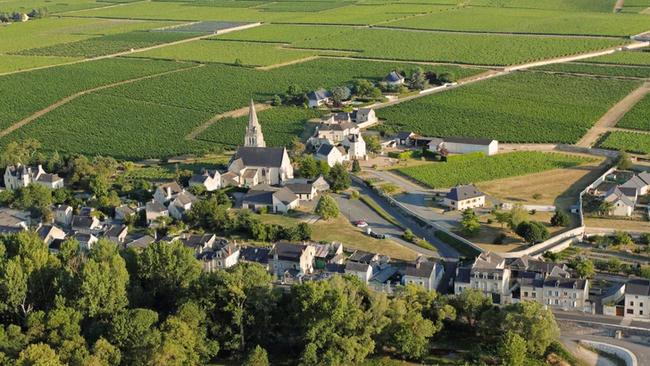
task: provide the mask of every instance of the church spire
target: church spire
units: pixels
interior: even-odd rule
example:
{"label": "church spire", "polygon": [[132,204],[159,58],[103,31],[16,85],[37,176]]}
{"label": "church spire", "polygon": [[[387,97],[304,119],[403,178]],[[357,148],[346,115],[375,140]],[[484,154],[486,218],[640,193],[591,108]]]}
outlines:
{"label": "church spire", "polygon": [[249,112],[249,122],[246,130],[244,146],[249,147],[266,147],[263,135],[260,124],[259,124],[253,100],[251,99],[250,103]]}

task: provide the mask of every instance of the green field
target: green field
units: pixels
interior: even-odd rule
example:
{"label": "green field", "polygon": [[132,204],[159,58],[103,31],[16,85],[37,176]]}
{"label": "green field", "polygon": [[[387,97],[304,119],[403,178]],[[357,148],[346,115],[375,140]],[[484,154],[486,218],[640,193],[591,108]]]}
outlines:
{"label": "green field", "polygon": [[68,11],[94,8],[109,5],[104,2],[97,2],[93,0],[67,0],[64,2],[53,2],[46,0],[6,0],[0,2],[0,12],[22,12],[27,13],[33,9],[46,8],[50,14]]}
{"label": "green field", "polygon": [[616,150],[624,150],[632,153],[643,154],[650,154],[650,134],[630,132],[614,131],[609,133],[599,144],[599,147]]}
{"label": "green field", "polygon": [[[535,37],[419,32],[399,30],[359,28],[339,28],[335,31],[320,32],[323,27],[313,27],[282,25],[271,25],[235,33],[226,37],[233,39],[257,41],[291,41],[291,47],[317,49],[340,50],[357,52],[357,57],[434,62],[452,62],[489,65],[508,65],[528,62],[541,59],[557,57],[616,46],[628,42],[621,39],[585,39],[542,37]],[[289,40],[291,32],[302,34]]]}
{"label": "green field", "polygon": [[600,76],[624,77],[641,78],[646,78],[650,77],[650,67],[614,65],[606,64],[569,63],[564,63],[562,64],[555,64],[547,65],[535,68],[534,70],[548,71],[564,73],[571,73]]}
{"label": "green field", "polygon": [[650,66],[650,49],[646,49],[645,51],[631,51],[619,52],[612,54],[589,59],[584,61],[586,62],[627,65]]}
{"label": "green field", "polygon": [[622,119],[617,122],[617,127],[641,130],[650,131],[650,94],[648,94],[640,101],[629,111],[624,115]]}
{"label": "green field", "polygon": [[615,14],[611,11],[613,7],[609,7],[610,12],[570,12],[552,9],[544,10],[532,9],[518,6],[511,8],[496,8],[474,7],[458,8],[444,13],[444,15],[436,14],[414,17],[395,22],[390,22],[385,26],[420,29],[495,32],[549,34],[598,35],[617,36],[624,36],[637,34],[648,30],[648,17],[640,14]]}
{"label": "green field", "polygon": [[515,152],[485,157],[481,154],[474,154],[454,156],[449,157],[448,161],[395,169],[400,173],[405,175],[431,188],[446,188],[461,184],[469,184],[498,179],[529,174],[553,169],[573,167],[588,162],[589,160],[578,156],[555,153],[529,152]]}
{"label": "green field", "polygon": [[[310,119],[316,118],[321,116],[322,112],[311,109],[287,107],[278,107],[259,112],[258,117],[264,133],[264,137],[268,146],[290,146],[292,140],[298,137],[305,137],[306,127],[306,122]],[[240,145],[244,138],[245,131],[248,120],[248,116],[239,118],[227,118],[219,121],[214,124],[197,138],[201,140],[220,144],[232,148]]]}
{"label": "green field", "polygon": [[458,136],[490,138],[505,142],[556,143],[574,143],[612,106],[639,85],[640,81],[606,79],[537,73],[519,72],[410,101],[382,109],[377,112],[379,117],[386,120],[385,128],[395,131],[410,130],[429,136]]}
{"label": "green field", "polygon": [[3,129],[35,112],[48,106],[60,99],[83,90],[120,81],[191,66],[193,64],[157,61],[118,59],[107,59],[98,61],[75,64],[4,76],[0,76],[0,129]]}
{"label": "green field", "polygon": [[39,67],[46,66],[50,66],[74,61],[80,58],[66,57],[42,56],[31,56],[9,55],[4,55],[0,54],[0,74]]}
{"label": "green field", "polygon": [[243,42],[208,40],[190,42],[134,54],[133,57],[154,58],[159,59],[180,60],[234,64],[238,61],[243,65],[252,66],[263,66],[277,64],[297,60],[316,55],[319,52],[294,50],[282,48],[278,45],[249,42]]}

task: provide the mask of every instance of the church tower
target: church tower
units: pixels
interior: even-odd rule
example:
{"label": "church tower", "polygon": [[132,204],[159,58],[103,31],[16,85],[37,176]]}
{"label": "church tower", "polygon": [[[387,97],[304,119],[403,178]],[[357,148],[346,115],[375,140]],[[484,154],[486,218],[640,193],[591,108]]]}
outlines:
{"label": "church tower", "polygon": [[247,147],[266,147],[262,131],[256,113],[253,100],[251,99],[250,103],[249,112],[249,120],[248,125],[246,130],[244,146]]}

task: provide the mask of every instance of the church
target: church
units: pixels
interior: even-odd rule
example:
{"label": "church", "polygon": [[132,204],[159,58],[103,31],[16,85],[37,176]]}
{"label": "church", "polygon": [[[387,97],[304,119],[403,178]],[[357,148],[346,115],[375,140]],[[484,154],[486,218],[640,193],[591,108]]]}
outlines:
{"label": "church", "polygon": [[230,162],[226,179],[234,185],[245,187],[251,187],[261,184],[277,185],[282,184],[293,178],[293,168],[289,157],[286,148],[282,147],[267,147],[264,138],[255,109],[254,102],[251,100],[250,104],[248,125],[246,131],[244,141],[244,146],[240,147],[232,158]]}

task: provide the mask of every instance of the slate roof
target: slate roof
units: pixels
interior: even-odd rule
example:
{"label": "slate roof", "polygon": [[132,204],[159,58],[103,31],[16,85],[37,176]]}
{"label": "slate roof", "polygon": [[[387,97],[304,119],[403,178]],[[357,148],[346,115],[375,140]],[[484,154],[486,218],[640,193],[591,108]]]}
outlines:
{"label": "slate roof", "polygon": [[242,159],[244,166],[269,167],[279,167],[282,165],[285,149],[281,147],[276,148],[270,147],[240,147],[237,151],[233,159]]}
{"label": "slate roof", "polygon": [[269,252],[269,257],[273,258],[276,254],[280,260],[299,261],[301,256],[303,252],[307,246],[302,244],[297,244],[286,242],[277,242]]}
{"label": "slate roof", "polygon": [[363,272],[367,272],[370,267],[370,265],[366,263],[361,263],[352,261],[348,261],[345,265],[345,271]]}
{"label": "slate roof", "polygon": [[126,230],[127,230],[127,226],[123,225],[113,225],[106,231],[104,235],[108,237],[117,237],[121,234]]}
{"label": "slate roof", "polygon": [[318,126],[318,130],[321,131],[343,131],[347,129],[353,129],[358,127],[353,123],[351,122],[342,122],[340,123],[322,123]]}
{"label": "slate roof", "polygon": [[84,216],[74,215],[72,221],[72,227],[81,228],[91,228],[94,222],[93,218],[89,216]]}
{"label": "slate roof", "polygon": [[387,75],[384,79],[385,81],[392,82],[399,82],[405,80],[403,79],[405,78],[395,71],[393,71]]}
{"label": "slate roof", "polygon": [[37,181],[43,182],[50,183],[56,182],[61,180],[63,178],[60,178],[57,174],[43,173],[45,174],[41,174],[38,178]]}
{"label": "slate roof", "polygon": [[290,183],[285,185],[285,187],[295,194],[310,194],[312,193],[313,185],[310,183]]}
{"label": "slate roof", "polygon": [[401,131],[397,133],[396,138],[402,140],[404,140],[408,138],[414,134],[413,132],[409,131]]}
{"label": "slate roof", "polygon": [[147,202],[145,206],[145,210],[149,212],[157,212],[159,213],[167,211],[167,208],[163,205],[155,201],[150,201],[152,202]]}
{"label": "slate roof", "polygon": [[445,137],[447,138],[443,138],[444,142],[445,142],[474,145],[479,145],[486,146],[491,144],[494,140],[492,139],[471,138],[465,137]]}
{"label": "slate roof", "polygon": [[631,295],[650,296],[650,280],[644,279],[630,279],[626,284],[626,288],[625,293]]}
{"label": "slate roof", "polygon": [[471,273],[471,269],[469,268],[458,268],[458,271],[455,280],[455,282],[469,284],[470,282]]}
{"label": "slate roof", "polygon": [[328,144],[323,144],[322,143],[316,152],[317,155],[326,156],[328,156],[331,152],[332,150],[336,148],[335,146]]}
{"label": "slate roof", "polygon": [[474,185],[461,185],[453,188],[451,190],[445,197],[451,200],[458,201],[470,199],[480,197],[485,195],[477,189]]}
{"label": "slate roof", "polygon": [[405,275],[415,277],[425,278],[429,278],[434,271],[436,264],[430,261],[423,261],[416,264],[410,264],[406,266],[405,271]]}
{"label": "slate roof", "polygon": [[369,252],[358,250],[357,250],[347,259],[350,261],[362,263],[370,263],[375,260],[376,260],[377,255],[378,254]]}
{"label": "slate roof", "polygon": [[243,202],[258,204],[271,205],[273,204],[273,197],[274,191],[254,190],[249,190],[243,198]]}
{"label": "slate roof", "polygon": [[183,191],[182,187],[176,182],[168,182],[170,183],[165,183],[158,186],[158,188],[160,188],[166,191],[167,188],[170,188],[171,192],[171,194],[177,194]]}
{"label": "slate roof", "polygon": [[249,247],[244,247],[246,248],[241,248],[240,253],[240,260],[259,263],[263,264],[267,264],[269,256],[270,250],[269,248]]}
{"label": "slate roof", "polygon": [[332,93],[329,91],[322,89],[321,89],[314,91],[307,94],[309,100],[324,100],[332,97]]}
{"label": "slate roof", "polygon": [[586,285],[587,281],[583,279],[568,278],[556,277],[552,277],[548,276],[544,281],[544,287],[555,287],[569,289],[584,289]]}
{"label": "slate roof", "polygon": [[126,247],[129,248],[133,247],[134,248],[144,248],[155,242],[155,238],[149,235],[144,235],[130,242],[126,243]]}

